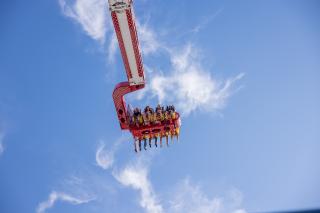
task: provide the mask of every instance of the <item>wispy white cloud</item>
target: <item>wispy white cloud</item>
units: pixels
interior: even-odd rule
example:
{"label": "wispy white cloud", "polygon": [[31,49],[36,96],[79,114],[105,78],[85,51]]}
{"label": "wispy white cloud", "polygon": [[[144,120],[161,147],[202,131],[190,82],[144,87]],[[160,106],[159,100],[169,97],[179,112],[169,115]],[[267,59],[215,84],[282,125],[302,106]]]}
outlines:
{"label": "wispy white cloud", "polygon": [[161,45],[158,38],[157,38],[156,34],[147,24],[147,23],[142,24],[140,21],[136,20],[137,29],[138,33],[139,41],[141,47],[142,53],[144,56],[148,56],[150,54],[157,52],[161,47]]}
{"label": "wispy white cloud", "polygon": [[113,32],[110,38],[109,44],[108,47],[108,59],[109,63],[113,63],[115,59],[115,55],[117,51],[118,45],[117,37],[116,36],[115,32]]}
{"label": "wispy white cloud", "polygon": [[156,202],[154,193],[152,187],[151,183],[149,182],[148,175],[148,169],[147,164],[141,164],[140,159],[135,159],[133,163],[128,163],[123,169],[119,170],[114,166],[115,158],[114,160],[115,153],[120,143],[124,141],[124,137],[120,137],[119,139],[114,142],[110,149],[107,149],[105,143],[101,141],[96,151],[96,163],[101,169],[106,170],[112,167],[112,171],[111,173],[114,178],[123,186],[130,187],[140,192],[140,206],[150,213],[157,213],[162,212],[162,207]]}
{"label": "wispy white cloud", "polygon": [[[118,165],[112,165],[111,175],[123,186],[128,187],[139,192],[139,199],[138,199],[140,207],[149,213],[160,213],[164,212],[173,213],[191,213],[195,212],[204,213],[246,213],[246,211],[241,207],[243,202],[243,197],[241,192],[234,188],[228,191],[225,196],[219,196],[209,197],[202,189],[199,184],[192,183],[189,178],[182,179],[177,184],[172,187],[170,191],[158,193],[153,189],[153,185],[149,175],[150,171],[150,164],[155,156],[154,153],[143,153],[132,161],[128,162],[120,169],[117,169]],[[166,199],[162,201],[159,195],[165,195]],[[116,142],[117,144],[120,139]]]}
{"label": "wispy white cloud", "polygon": [[129,140],[133,140],[126,136],[122,136],[114,142],[110,147],[109,150],[106,146],[106,142],[102,140],[100,142],[96,151],[96,162],[98,166],[105,170],[111,168],[113,165],[114,161],[114,157],[116,152],[121,144]]}
{"label": "wispy white cloud", "polygon": [[0,155],[4,152],[4,148],[2,143],[0,143]]}
{"label": "wispy white cloud", "polygon": [[214,12],[209,15],[205,16],[205,17],[202,22],[201,22],[197,25],[191,29],[192,34],[193,33],[197,33],[203,29],[218,16],[219,16],[224,9],[224,7],[221,7],[221,8]]}
{"label": "wispy white cloud", "polygon": [[191,213],[195,212],[200,213],[246,213],[245,209],[241,208],[243,200],[242,194],[239,190],[235,189],[230,190],[225,196],[217,196],[211,197],[206,194],[199,185],[192,183],[189,178],[182,179],[176,186],[170,188],[174,190],[167,192],[166,200],[162,201],[160,200],[158,194],[153,189],[152,183],[149,177],[149,166],[144,162],[148,162],[148,159],[142,158],[128,164],[122,169],[118,171],[114,169],[112,173],[116,180],[124,186],[129,187],[135,190],[139,191],[139,204],[147,213],[159,213],[163,212],[174,213]]}
{"label": "wispy white cloud", "polygon": [[202,213],[244,213],[246,212],[243,208],[239,208],[242,204],[242,194],[237,190],[233,189],[229,194],[227,198],[223,197],[213,197],[211,198],[205,194],[199,185],[192,184],[190,180],[187,178],[182,180],[180,184],[176,187],[175,192],[170,200],[169,206],[167,212],[176,213],[191,213],[195,212]]}
{"label": "wispy white cloud", "polygon": [[64,15],[71,18],[82,26],[83,30],[92,38],[99,41],[99,42],[104,43],[108,24],[107,19],[107,0],[59,0],[60,6]]}
{"label": "wispy white cloud", "polygon": [[93,200],[93,198],[84,198],[78,197],[68,194],[61,192],[52,191],[49,196],[49,198],[45,201],[40,203],[37,208],[36,211],[38,213],[43,213],[47,210],[53,207],[57,201],[59,201],[66,202],[71,204],[76,205],[87,203]]}
{"label": "wispy white cloud", "polygon": [[163,212],[163,208],[161,204],[156,200],[158,200],[156,194],[154,193],[152,185],[148,177],[148,171],[149,173],[148,167],[139,160],[138,160],[133,163],[126,165],[125,168],[119,171],[114,170],[113,175],[119,183],[125,186],[130,187],[134,189],[139,191],[140,195],[140,206],[145,209],[149,213],[159,213]]}
{"label": "wispy white cloud", "polygon": [[149,213],[159,213],[163,212],[163,208],[157,201],[157,197],[154,192],[152,185],[149,180],[148,176],[149,170],[147,161],[148,162],[153,155],[144,155],[139,158],[133,160],[132,162],[128,163],[120,170],[114,167],[114,156],[118,146],[126,140],[128,140],[128,137],[123,136],[116,140],[113,144],[111,150],[107,150],[104,143],[100,142],[99,146],[96,152],[96,162],[100,168],[105,170],[111,168],[112,168],[112,175],[121,185],[132,188],[139,191],[140,194],[139,205]]}
{"label": "wispy white cloud", "polygon": [[176,189],[178,191],[174,194],[172,202],[170,202],[171,206],[169,208],[171,213],[172,212],[183,212],[190,213],[188,212],[210,213],[216,213],[220,211],[221,207],[221,199],[219,198],[208,198],[201,190],[199,186],[192,186],[188,179],[184,179],[186,180],[183,180],[181,185]]}
{"label": "wispy white cloud", "polygon": [[4,131],[0,129],[0,157],[2,155],[5,149],[4,145],[3,144],[4,137],[5,135]]}
{"label": "wispy white cloud", "polygon": [[110,151],[105,148],[105,144],[102,142],[101,142],[96,152],[96,161],[97,165],[101,167],[103,169],[107,169],[111,167],[113,165],[114,161],[114,152],[112,151]]}
{"label": "wispy white cloud", "polygon": [[[167,49],[170,55],[171,65],[171,69],[169,72],[156,74],[154,73],[150,73],[150,87],[147,88],[153,97],[157,97],[159,103],[164,103],[162,102],[173,103],[182,111],[183,115],[187,115],[196,110],[214,111],[222,109],[225,105],[229,97],[237,90],[235,87],[235,82],[242,78],[245,74],[241,73],[234,77],[224,80],[219,80],[213,77],[210,71],[204,68],[197,53],[197,49],[190,44],[178,51],[168,48]],[[142,93],[146,95],[149,93]]]}

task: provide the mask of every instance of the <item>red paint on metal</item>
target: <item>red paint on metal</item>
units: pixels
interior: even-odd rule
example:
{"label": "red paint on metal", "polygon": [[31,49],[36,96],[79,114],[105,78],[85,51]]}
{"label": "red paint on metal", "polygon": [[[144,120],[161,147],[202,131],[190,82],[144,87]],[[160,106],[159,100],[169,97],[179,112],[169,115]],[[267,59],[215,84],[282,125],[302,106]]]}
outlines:
{"label": "red paint on metal", "polygon": [[138,85],[130,86],[129,82],[122,82],[117,84],[113,92],[113,98],[114,102],[118,117],[118,119],[120,123],[121,129],[129,129],[129,123],[128,119],[126,103],[125,104],[124,95],[125,95],[131,92],[144,88],[144,84]]}
{"label": "red paint on metal", "polygon": [[168,134],[175,135],[176,133],[176,128],[180,128],[180,117],[179,113],[176,113],[177,117],[176,118],[169,121],[168,123],[164,124],[159,124],[149,125],[138,127],[130,127],[129,129],[133,136],[136,140],[142,140],[146,138],[163,137],[170,135]]}
{"label": "red paint on metal", "polygon": [[112,11],[111,14],[114,26],[118,41],[121,53],[124,63],[128,80],[132,78],[132,75],[131,70],[129,64],[128,58],[124,44],[123,37],[122,39],[122,34],[121,32],[119,23],[116,12]]}
{"label": "red paint on metal", "polygon": [[128,130],[132,133],[133,137],[137,140],[142,140],[146,138],[163,137],[170,135],[175,135],[177,128],[180,128],[180,115],[176,111],[176,115],[175,119],[168,120],[167,122],[160,124],[156,124],[142,125],[138,127],[134,125],[130,125],[129,118],[127,111],[126,103],[124,99],[124,95],[135,91],[144,88],[144,84],[140,85],[130,86],[129,82],[120,82],[115,88],[113,94],[113,98],[118,117],[119,122],[122,130]]}
{"label": "red paint on metal", "polygon": [[135,56],[136,64],[139,76],[144,78],[144,74],[142,60],[141,55],[139,49],[139,43],[138,39],[137,34],[135,23],[133,20],[133,17],[131,9],[127,10],[126,9],[126,14],[130,31],[131,39],[133,46]]}

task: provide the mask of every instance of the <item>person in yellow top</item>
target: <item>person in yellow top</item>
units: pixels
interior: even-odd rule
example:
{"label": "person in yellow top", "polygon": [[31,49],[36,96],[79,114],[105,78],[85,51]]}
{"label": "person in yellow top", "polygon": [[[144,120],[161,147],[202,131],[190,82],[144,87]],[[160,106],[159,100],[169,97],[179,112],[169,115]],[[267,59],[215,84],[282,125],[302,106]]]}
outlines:
{"label": "person in yellow top", "polygon": [[162,111],[160,114],[160,120],[162,123],[165,119],[165,115]]}
{"label": "person in yellow top", "polygon": [[162,117],[161,112],[156,112],[154,115],[155,119],[155,123],[158,124],[160,124],[162,119]]}
{"label": "person in yellow top", "polygon": [[173,121],[176,117],[176,113],[173,111],[171,111],[171,119],[173,119]]}
{"label": "person in yellow top", "polygon": [[165,117],[165,121],[168,121],[170,118],[170,113],[167,111],[166,110],[164,115]]}
{"label": "person in yellow top", "polygon": [[139,108],[135,108],[133,115],[133,122],[138,128],[141,124],[142,126],[143,121],[142,114],[141,115],[141,110]]}
{"label": "person in yellow top", "polygon": [[144,112],[142,116],[143,116],[144,125],[149,125],[149,115],[150,107],[148,106],[146,106],[144,110]]}
{"label": "person in yellow top", "polygon": [[142,116],[144,124],[145,125],[149,125],[149,118],[148,111],[146,114],[145,112]]}
{"label": "person in yellow top", "polygon": [[143,117],[141,113],[138,115],[138,120],[139,126],[142,125],[143,125]]}
{"label": "person in yellow top", "polygon": [[150,108],[149,112],[148,116],[149,114],[149,120],[151,124],[154,124],[155,120],[155,113],[153,109],[151,108]]}

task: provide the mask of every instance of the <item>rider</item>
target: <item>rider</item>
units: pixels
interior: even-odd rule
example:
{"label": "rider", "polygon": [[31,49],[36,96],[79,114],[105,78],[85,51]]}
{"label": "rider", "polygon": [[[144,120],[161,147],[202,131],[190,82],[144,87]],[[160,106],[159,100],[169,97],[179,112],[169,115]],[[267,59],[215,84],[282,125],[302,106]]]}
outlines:
{"label": "rider", "polygon": [[161,123],[162,117],[162,110],[160,104],[158,104],[155,111],[155,117],[154,115],[155,119],[154,119],[156,124],[157,124]]}
{"label": "rider", "polygon": [[134,125],[139,126],[138,118],[139,114],[139,109],[137,108],[135,108],[133,112],[133,117],[132,121],[133,119],[133,124],[136,124]]}
{"label": "rider", "polygon": [[151,124],[154,124],[155,120],[155,113],[153,109],[154,108],[150,108],[149,113],[149,120]]}
{"label": "rider", "polygon": [[143,125],[143,116],[141,112],[141,109],[138,109],[138,127],[141,125]]}

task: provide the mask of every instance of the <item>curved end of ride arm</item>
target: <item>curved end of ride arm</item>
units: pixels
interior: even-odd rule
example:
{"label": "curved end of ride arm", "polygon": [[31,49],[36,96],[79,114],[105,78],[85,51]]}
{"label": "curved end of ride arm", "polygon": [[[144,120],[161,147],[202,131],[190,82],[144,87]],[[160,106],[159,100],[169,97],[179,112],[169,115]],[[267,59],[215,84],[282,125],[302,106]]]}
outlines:
{"label": "curved end of ride arm", "polygon": [[129,129],[129,118],[125,101],[124,96],[125,95],[127,94],[143,88],[144,88],[144,84],[138,85],[130,85],[129,82],[119,82],[115,87],[113,93],[113,98],[117,114],[121,129]]}

